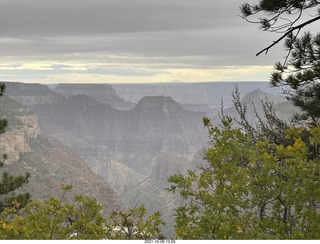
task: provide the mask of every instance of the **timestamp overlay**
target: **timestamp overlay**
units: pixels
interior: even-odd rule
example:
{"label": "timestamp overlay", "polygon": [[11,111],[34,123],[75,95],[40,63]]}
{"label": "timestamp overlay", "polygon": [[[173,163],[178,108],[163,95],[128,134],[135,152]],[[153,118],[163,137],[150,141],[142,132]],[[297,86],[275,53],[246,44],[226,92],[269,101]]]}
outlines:
{"label": "timestamp overlay", "polygon": [[148,244],[167,244],[165,243],[170,244],[176,244],[177,242],[177,240],[144,240],[143,243]]}
{"label": "timestamp overlay", "polygon": [[[196,242],[197,244],[202,243],[212,243],[213,240],[182,240],[166,239],[164,240],[106,240],[109,242],[114,243],[112,242],[121,243],[128,243],[133,244],[131,243],[138,244],[181,244],[188,243],[193,244]],[[215,240],[215,242],[217,242],[219,243],[220,241]],[[224,242],[225,244],[225,239]]]}

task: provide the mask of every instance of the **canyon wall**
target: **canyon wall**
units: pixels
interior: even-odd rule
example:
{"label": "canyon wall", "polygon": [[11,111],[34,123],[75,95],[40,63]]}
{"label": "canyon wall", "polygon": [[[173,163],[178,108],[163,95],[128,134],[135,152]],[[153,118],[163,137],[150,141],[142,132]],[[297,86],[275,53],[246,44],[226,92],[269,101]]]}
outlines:
{"label": "canyon wall", "polygon": [[28,183],[24,185],[21,191],[31,193],[32,198],[36,200],[47,199],[52,195],[59,198],[61,195],[60,184],[69,184],[73,185],[73,189],[67,194],[67,200],[71,201],[75,195],[84,194],[97,198],[98,201],[105,206],[104,210],[106,213],[115,210],[123,209],[124,206],[116,193],[106,182],[102,177],[96,174],[91,170],[83,159],[72,149],[55,138],[46,136],[41,134],[41,130],[38,124],[38,117],[27,108],[17,102],[6,96],[0,97],[0,117],[8,120],[8,126],[5,133],[0,135],[0,154],[6,153],[8,158],[5,162],[4,167],[0,168],[1,172],[7,171],[13,175],[20,175],[30,171],[31,177]]}

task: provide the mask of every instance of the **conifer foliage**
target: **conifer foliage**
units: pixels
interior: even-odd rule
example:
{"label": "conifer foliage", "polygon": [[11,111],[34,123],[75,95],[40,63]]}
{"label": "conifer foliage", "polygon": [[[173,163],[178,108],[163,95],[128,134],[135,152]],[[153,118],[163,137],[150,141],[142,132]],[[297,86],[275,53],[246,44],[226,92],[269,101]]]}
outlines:
{"label": "conifer foliage", "polygon": [[[21,208],[25,206],[29,202],[30,198],[30,193],[19,194],[17,195],[13,192],[27,182],[30,177],[30,173],[26,173],[23,177],[23,175],[17,176],[16,177],[11,175],[7,172],[2,172],[2,177],[0,180],[0,212],[2,212],[5,208],[10,207]],[[8,123],[7,119],[0,119],[0,134],[4,133]],[[8,155],[4,154],[2,156],[2,160],[0,160],[0,168],[5,168],[5,161]],[[4,95],[5,89],[5,85],[0,83],[0,96]]]}
{"label": "conifer foliage", "polygon": [[283,61],[279,61],[275,63],[275,70],[271,75],[271,84],[275,86],[288,86],[288,98],[292,100],[294,104],[302,109],[304,113],[302,118],[307,118],[311,120],[313,124],[319,125],[319,109],[320,99],[319,95],[320,67],[320,33],[312,33],[309,31],[305,31],[308,27],[320,20],[320,2],[313,0],[284,0],[280,1],[268,0],[261,0],[254,4],[245,3],[241,7],[242,17],[251,23],[259,24],[262,30],[280,34],[279,38],[256,54],[266,53],[277,44],[284,40],[284,47],[287,52],[287,54]]}

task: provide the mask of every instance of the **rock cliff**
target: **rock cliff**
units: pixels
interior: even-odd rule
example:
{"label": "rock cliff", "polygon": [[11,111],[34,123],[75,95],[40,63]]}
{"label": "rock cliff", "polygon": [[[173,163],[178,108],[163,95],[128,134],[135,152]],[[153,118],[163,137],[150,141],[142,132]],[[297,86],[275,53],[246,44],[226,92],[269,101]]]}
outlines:
{"label": "rock cliff", "polygon": [[7,119],[10,127],[6,128],[6,133],[0,135],[0,151],[8,155],[6,162],[8,164],[15,162],[19,159],[20,153],[25,153],[30,151],[29,138],[35,138],[40,134],[40,129],[38,126],[38,117],[34,114],[27,108],[22,106],[15,101],[4,95],[5,96],[0,97],[0,111],[1,119]]}
{"label": "rock cliff", "polygon": [[23,187],[22,191],[27,191],[31,193],[33,199],[46,199],[53,195],[60,198],[60,184],[72,184],[73,188],[66,199],[71,200],[75,194],[85,194],[97,198],[99,202],[105,205],[105,212],[109,212],[115,209],[123,208],[123,205],[114,190],[105,182],[103,178],[92,172],[83,159],[73,150],[56,139],[46,136],[40,135],[40,129],[38,125],[38,117],[27,108],[6,96],[0,97],[0,117],[8,119],[9,125],[5,133],[0,135],[0,153],[6,153],[9,157],[1,171],[7,171],[14,175],[19,175],[29,171],[32,174],[28,184]]}

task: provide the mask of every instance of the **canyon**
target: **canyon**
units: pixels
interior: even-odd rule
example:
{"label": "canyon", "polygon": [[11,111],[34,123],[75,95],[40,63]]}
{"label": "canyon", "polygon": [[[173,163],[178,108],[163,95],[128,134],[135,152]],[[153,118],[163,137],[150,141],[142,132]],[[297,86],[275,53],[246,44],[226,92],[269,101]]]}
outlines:
{"label": "canyon", "polygon": [[[134,84],[62,84],[46,86],[39,84],[31,84],[15,82],[8,82],[6,95],[27,107],[35,120],[39,120],[37,129],[27,139],[39,148],[43,145],[47,145],[46,150],[38,148],[37,152],[40,156],[48,149],[51,153],[51,171],[58,167],[56,161],[65,156],[61,150],[57,153],[52,151],[54,147],[73,150],[73,156],[67,157],[67,161],[63,159],[64,167],[75,166],[75,160],[88,168],[81,168],[82,176],[65,175],[61,172],[56,171],[51,174],[60,175],[58,179],[80,180],[89,174],[95,174],[94,178],[100,179],[102,185],[109,186],[115,193],[108,192],[105,197],[117,204],[108,205],[131,207],[144,204],[150,212],[160,211],[164,219],[167,223],[164,232],[170,235],[173,231],[174,209],[184,202],[177,194],[168,193],[165,189],[168,185],[167,179],[171,174],[186,173],[188,169],[196,170],[198,165],[204,163],[203,156],[203,151],[207,145],[208,137],[206,128],[203,127],[202,120],[204,116],[210,117],[218,125],[222,99],[225,113],[233,117],[236,113],[233,107],[231,94],[235,87],[232,83]],[[261,114],[261,100],[267,98],[273,101],[276,106],[287,103],[280,94],[279,89],[271,89],[268,83],[258,82],[238,82],[238,86],[241,94],[246,95],[241,100],[249,106],[254,102]],[[10,146],[27,155],[31,149],[30,145],[21,148]],[[34,138],[52,138],[44,143],[38,145]],[[21,142],[26,142],[25,129],[20,129]],[[254,113],[250,112],[249,119],[254,123]],[[42,159],[36,157],[33,161],[47,160],[45,155]],[[89,187],[81,189],[86,193],[92,191]],[[52,141],[58,142],[59,146],[51,146]],[[70,171],[79,172],[79,168],[74,168]],[[15,160],[22,160],[16,156]],[[98,183],[94,183],[98,189]]]}

